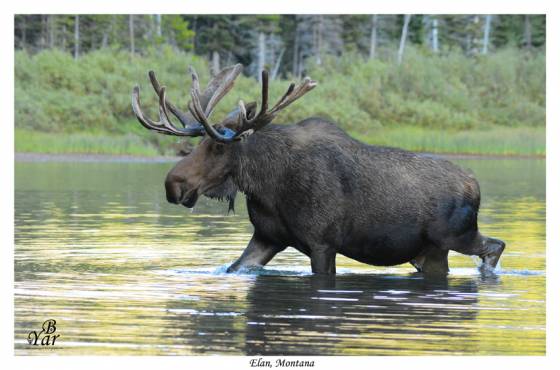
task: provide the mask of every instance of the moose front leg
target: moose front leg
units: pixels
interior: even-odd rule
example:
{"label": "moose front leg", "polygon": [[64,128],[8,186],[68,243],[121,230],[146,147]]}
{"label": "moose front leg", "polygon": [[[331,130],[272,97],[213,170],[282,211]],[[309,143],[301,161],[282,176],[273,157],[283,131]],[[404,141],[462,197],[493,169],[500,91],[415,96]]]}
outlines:
{"label": "moose front leg", "polygon": [[235,272],[244,267],[253,267],[251,266],[261,267],[267,264],[278,252],[282,251],[286,247],[279,247],[270,243],[266,242],[261,238],[254,234],[245,250],[242,254],[227,270],[228,273]]}

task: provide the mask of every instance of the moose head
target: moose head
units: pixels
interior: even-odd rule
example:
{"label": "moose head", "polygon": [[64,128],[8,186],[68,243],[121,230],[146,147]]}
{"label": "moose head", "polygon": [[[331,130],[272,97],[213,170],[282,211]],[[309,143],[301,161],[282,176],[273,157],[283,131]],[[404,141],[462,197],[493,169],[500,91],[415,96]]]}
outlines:
{"label": "moose head", "polygon": [[[200,143],[168,173],[165,182],[166,195],[169,202],[192,208],[200,195],[221,199],[228,199],[232,208],[238,187],[232,176],[238,151],[233,148],[242,145],[248,145],[246,139],[269,124],[280,111],[315,87],[317,83],[306,77],[300,84],[291,84],[285,93],[271,109],[268,108],[268,90],[269,82],[267,70],[262,71],[262,92],[260,109],[257,113],[257,104],[240,101],[237,109],[228,114],[222,122],[214,124],[210,123],[210,117],[216,105],[233,87],[235,80],[242,70],[242,65],[238,64],[223,69],[211,79],[204,91],[200,91],[199,79],[194,69],[190,68],[190,73],[192,77],[191,96],[187,111],[181,111],[167,99],[165,86],[160,85],[153,71],[149,71],[149,78],[154,89],[159,98],[159,121],[153,121],[142,112],[139,99],[139,87],[135,86],[132,93],[132,108],[139,122],[146,128],[166,135],[195,137],[204,136]],[[171,115],[177,119],[182,127],[176,126],[171,120]]]}

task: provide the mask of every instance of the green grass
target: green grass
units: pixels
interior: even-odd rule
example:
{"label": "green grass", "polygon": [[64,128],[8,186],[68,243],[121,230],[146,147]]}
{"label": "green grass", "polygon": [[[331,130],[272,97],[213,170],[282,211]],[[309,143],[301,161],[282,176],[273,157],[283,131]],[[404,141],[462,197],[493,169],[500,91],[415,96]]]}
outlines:
{"label": "green grass", "polygon": [[[406,57],[401,65],[395,64],[393,58],[383,57],[373,60],[365,60],[357,54],[347,53],[338,58],[325,58],[320,66],[312,64],[306,66],[307,73],[319,82],[316,89],[280,113],[276,122],[296,122],[306,117],[319,116],[337,122],[341,128],[367,143],[401,147],[411,150],[429,152],[498,155],[545,155],[545,52],[529,52],[508,48],[483,56],[469,57],[456,50],[435,55],[422,48],[407,47]],[[16,150],[22,152],[63,153],[96,153],[142,155],[173,153],[177,138],[154,134],[140,126],[133,115],[129,101],[133,84],[140,83],[142,104],[149,116],[157,118],[157,100],[145,73],[150,69],[157,71],[159,78],[168,88],[170,100],[185,108],[190,84],[186,71],[191,63],[198,71],[203,85],[209,78],[209,69],[206,60],[191,54],[178,52],[171,48],[163,48],[132,57],[128,53],[105,49],[86,54],[77,61],[69,54],[54,50],[34,54],[18,51],[15,56],[15,106]],[[239,99],[250,101],[259,97],[260,86],[253,76],[239,76],[234,90],[225,96],[211,119],[217,122],[236,106]],[[283,94],[293,76],[270,81],[270,95],[272,102]]]}
{"label": "green grass", "polygon": [[[434,55],[421,48],[409,47],[403,64],[397,65],[391,57],[365,61],[360,55],[347,53],[338,58],[326,58],[321,65],[309,64],[306,68],[309,75],[319,82],[317,88],[279,114],[277,122],[295,122],[303,118],[316,115],[328,118],[338,123],[346,130],[360,132],[376,127],[411,126],[452,131],[486,129],[494,126],[509,127],[544,127],[546,115],[545,100],[545,54],[541,52],[530,53],[514,49],[504,49],[485,56],[469,57],[457,51]],[[151,117],[157,117],[157,98],[147,79],[147,71],[153,69],[162,83],[166,85],[169,99],[181,107],[186,107],[190,85],[187,67],[192,64],[199,73],[201,82],[204,86],[209,78],[208,62],[197,56],[164,48],[133,57],[128,53],[105,49],[86,54],[77,61],[69,54],[54,50],[34,54],[18,51],[15,56],[15,120],[17,128],[46,132],[70,132],[93,131],[127,133],[121,123],[135,119],[130,105],[131,89],[136,84],[140,84],[142,105]],[[238,78],[235,87],[216,108],[213,119],[219,119],[236,107],[240,98],[247,102],[260,97],[260,86],[254,77],[242,75]],[[285,76],[270,82],[270,97],[273,102],[283,94],[293,77]]]}
{"label": "green grass", "polygon": [[[414,151],[440,153],[515,156],[545,156],[545,128],[510,128],[496,127],[492,128],[457,132],[406,126],[402,127],[376,129],[366,133],[350,132],[353,137],[369,144],[398,147]],[[60,134],[38,132],[22,129],[15,129],[15,146],[16,152],[50,153],[67,154],[100,154],[154,156],[165,154],[172,155],[173,150],[167,137],[150,133],[150,141],[134,133],[117,135],[108,133],[82,133]]]}
{"label": "green grass", "polygon": [[354,132],[349,133],[354,137],[369,144],[398,147],[419,152],[462,154],[517,156],[545,156],[546,152],[545,142],[546,136],[544,127],[516,127],[512,128],[504,127],[494,127],[486,129],[477,129],[466,131],[457,131],[439,130],[408,126],[403,127],[387,128],[371,131],[366,134]]}
{"label": "green grass", "polygon": [[38,132],[22,129],[15,129],[15,152],[51,153],[58,154],[100,154],[123,155],[154,156],[161,155],[157,148],[145,142],[139,137],[133,134],[123,135],[76,133],[65,134],[59,133],[50,133]]}

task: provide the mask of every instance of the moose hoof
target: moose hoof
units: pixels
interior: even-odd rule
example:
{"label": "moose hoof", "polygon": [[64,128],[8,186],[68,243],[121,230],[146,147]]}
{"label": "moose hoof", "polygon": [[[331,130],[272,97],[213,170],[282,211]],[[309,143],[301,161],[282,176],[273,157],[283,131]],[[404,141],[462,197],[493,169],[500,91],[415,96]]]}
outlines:
{"label": "moose hoof", "polygon": [[416,268],[417,272],[422,272],[423,270],[423,266],[425,259],[424,257],[419,257],[410,261],[410,265],[411,264]]}
{"label": "moose hoof", "polygon": [[230,265],[226,270],[226,273],[233,273],[237,272],[239,268],[234,264]]}
{"label": "moose hoof", "polygon": [[487,269],[495,269],[503,252],[505,248],[505,243],[499,239],[487,238],[489,239],[485,242],[485,246],[488,252],[481,256],[482,260],[482,266]]}

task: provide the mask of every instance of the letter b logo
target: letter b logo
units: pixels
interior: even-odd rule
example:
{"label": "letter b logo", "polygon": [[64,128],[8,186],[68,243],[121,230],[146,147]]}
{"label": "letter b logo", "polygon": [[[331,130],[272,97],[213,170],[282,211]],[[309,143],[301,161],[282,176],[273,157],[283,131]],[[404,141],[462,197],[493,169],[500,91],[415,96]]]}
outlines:
{"label": "letter b logo", "polygon": [[56,321],[53,319],[49,319],[44,322],[42,326],[43,332],[46,334],[53,334],[56,330]]}

